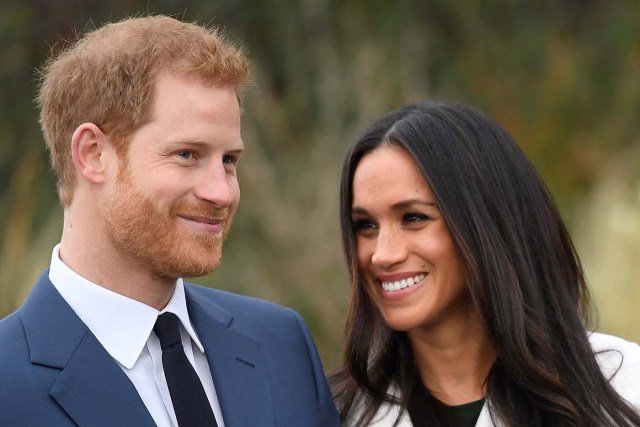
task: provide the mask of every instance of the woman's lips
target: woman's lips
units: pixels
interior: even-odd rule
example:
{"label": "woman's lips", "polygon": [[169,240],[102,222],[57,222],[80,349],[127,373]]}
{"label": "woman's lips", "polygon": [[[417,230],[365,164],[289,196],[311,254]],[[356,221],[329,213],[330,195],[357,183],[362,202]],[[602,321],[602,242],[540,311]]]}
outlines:
{"label": "woman's lips", "polygon": [[393,292],[398,291],[405,288],[414,286],[426,278],[426,273],[420,273],[413,276],[411,276],[397,280],[381,281],[381,285],[384,291],[389,292]]}
{"label": "woman's lips", "polygon": [[422,272],[387,275],[383,275],[376,277],[379,285],[378,289],[382,298],[393,301],[394,300],[399,300],[421,288],[428,273]]}

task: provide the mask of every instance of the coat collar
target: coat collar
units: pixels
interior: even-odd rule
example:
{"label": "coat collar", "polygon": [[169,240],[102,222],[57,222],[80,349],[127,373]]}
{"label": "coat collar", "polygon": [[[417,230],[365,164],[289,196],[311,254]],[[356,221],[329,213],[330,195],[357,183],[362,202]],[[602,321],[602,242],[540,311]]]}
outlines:
{"label": "coat collar", "polygon": [[[387,402],[383,402],[370,424],[371,427],[413,427],[410,417],[407,411],[403,412],[402,416],[398,420],[398,416],[401,410],[401,406],[396,404],[391,404]],[[475,427],[502,427],[502,424],[493,422],[489,410],[488,403],[485,402],[475,425]],[[397,393],[397,390],[392,388],[390,392],[393,394]],[[353,424],[347,423],[348,427]]]}
{"label": "coat collar", "polygon": [[29,347],[31,363],[59,371],[50,391],[52,397],[78,425],[104,426],[111,425],[132,425],[132,420],[139,426],[154,426],[153,420],[128,377],[99,343],[95,337],[67,304],[48,279],[48,269],[40,278],[19,312]]}

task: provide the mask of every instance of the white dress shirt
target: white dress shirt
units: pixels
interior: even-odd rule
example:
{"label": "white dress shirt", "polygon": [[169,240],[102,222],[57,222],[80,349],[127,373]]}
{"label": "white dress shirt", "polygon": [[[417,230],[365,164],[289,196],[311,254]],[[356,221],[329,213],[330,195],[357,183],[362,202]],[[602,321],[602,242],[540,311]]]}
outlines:
{"label": "white dress shirt", "polygon": [[158,338],[152,331],[159,313],[171,312],[177,315],[181,322],[180,332],[186,356],[194,367],[203,385],[219,427],[224,427],[221,411],[212,377],[203,347],[190,321],[187,309],[184,288],[182,279],[177,280],[174,292],[166,307],[160,312],[152,307],[104,288],[80,276],[61,261],[58,244],[53,250],[49,274],[52,283],[65,300],[130,379],[158,427],[172,427],[178,425],[171,400],[162,365],[162,352]]}

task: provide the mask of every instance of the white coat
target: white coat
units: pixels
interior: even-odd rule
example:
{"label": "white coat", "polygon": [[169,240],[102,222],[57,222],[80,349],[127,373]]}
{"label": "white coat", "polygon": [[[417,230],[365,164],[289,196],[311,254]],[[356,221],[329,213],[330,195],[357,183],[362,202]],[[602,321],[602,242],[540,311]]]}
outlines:
{"label": "white coat", "polygon": [[[640,345],[616,337],[599,333],[591,333],[589,339],[592,346],[597,355],[597,361],[603,373],[618,394],[640,413]],[[413,427],[409,415],[406,410],[396,425],[395,422],[400,411],[400,406],[387,403],[383,403],[374,417],[370,427]],[[493,423],[486,402],[479,416],[476,427],[501,427],[501,423]],[[354,422],[347,421],[343,426],[348,427],[355,426]]]}

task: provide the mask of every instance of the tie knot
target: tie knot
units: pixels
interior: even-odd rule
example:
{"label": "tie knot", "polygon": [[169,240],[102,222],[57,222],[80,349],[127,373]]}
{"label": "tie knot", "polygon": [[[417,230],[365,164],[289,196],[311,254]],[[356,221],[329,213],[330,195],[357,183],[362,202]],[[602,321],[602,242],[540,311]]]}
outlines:
{"label": "tie knot", "polygon": [[166,312],[158,316],[155,325],[153,329],[159,339],[162,350],[166,349],[168,347],[180,344],[182,345],[179,326],[180,322],[179,318],[174,313]]}

